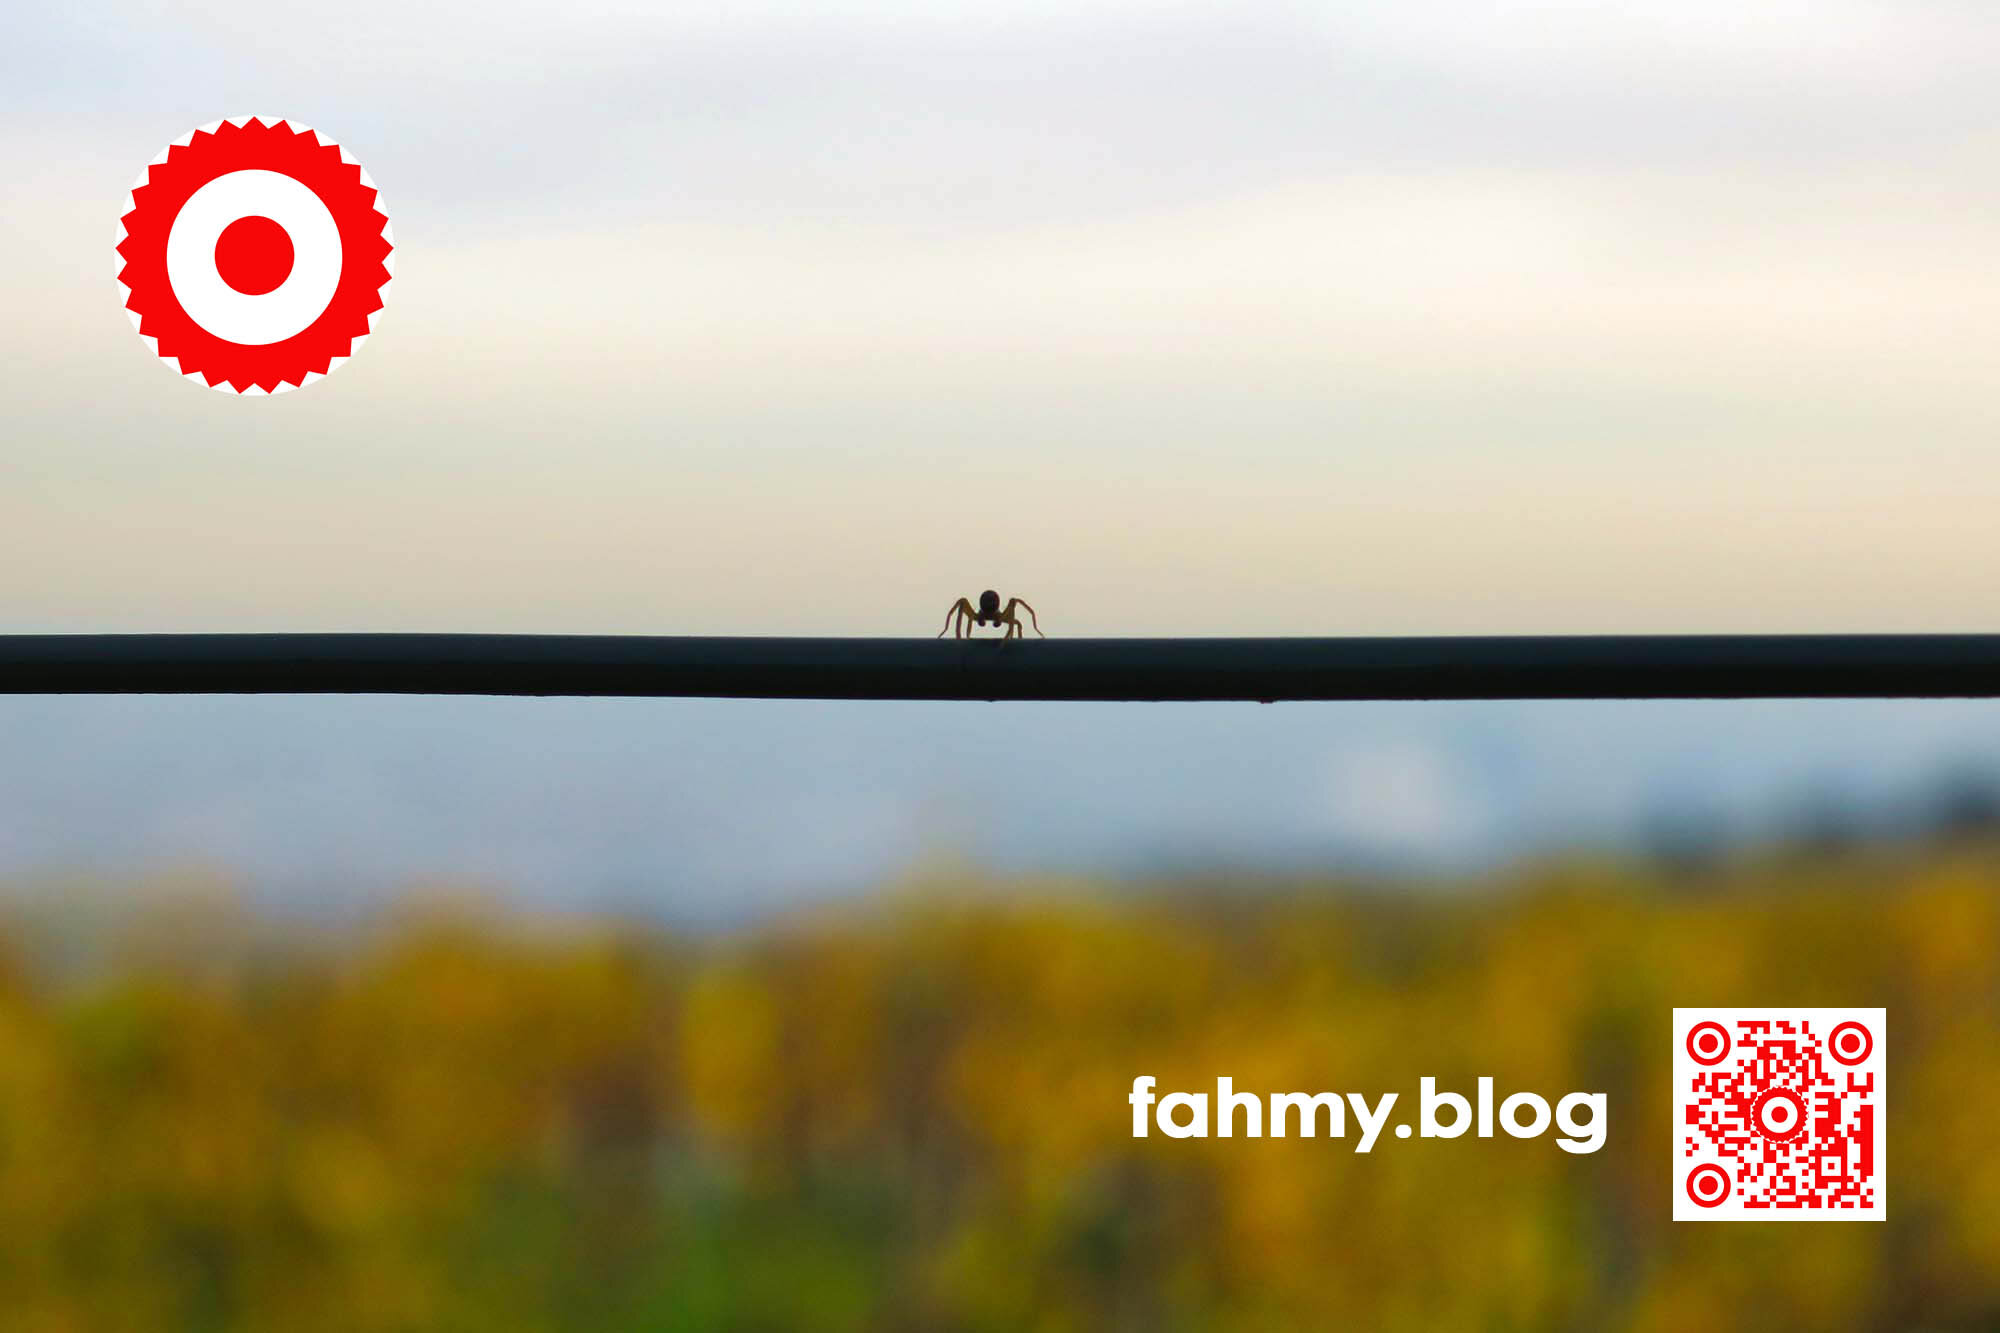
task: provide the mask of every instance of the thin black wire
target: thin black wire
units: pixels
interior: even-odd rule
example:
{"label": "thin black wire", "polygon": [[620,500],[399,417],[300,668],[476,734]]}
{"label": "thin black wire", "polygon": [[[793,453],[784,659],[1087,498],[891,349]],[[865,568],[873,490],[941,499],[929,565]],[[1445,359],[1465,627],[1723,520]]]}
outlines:
{"label": "thin black wire", "polygon": [[1795,635],[967,640],[858,638],[574,636],[453,634],[225,634],[217,635],[0,635],[0,693],[361,693],[873,699],[1210,701],[1838,697],[1992,697],[2000,694],[2000,635]]}

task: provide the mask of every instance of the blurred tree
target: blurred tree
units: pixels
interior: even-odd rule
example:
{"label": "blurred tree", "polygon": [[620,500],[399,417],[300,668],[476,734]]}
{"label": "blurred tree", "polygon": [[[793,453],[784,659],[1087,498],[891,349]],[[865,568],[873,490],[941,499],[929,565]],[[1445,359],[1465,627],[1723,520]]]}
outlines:
{"label": "blurred tree", "polygon": [[[7,1330],[568,1330],[572,1329],[1137,1330],[1279,1328],[1982,1329],[2000,1326],[2000,1156],[1990,1150],[2000,1064],[2000,865],[1963,849],[1889,858],[1860,848],[1845,858],[1728,857],[1703,869],[1717,892],[1687,896],[1675,871],[1599,862],[1552,863],[1420,896],[1218,875],[1214,892],[1095,893],[1081,883],[903,898],[723,940],[670,940],[607,927],[534,932],[497,918],[413,921],[336,946],[283,941],[270,927],[186,933],[169,913],[140,920],[116,970],[64,977],[0,965],[0,1301]],[[1846,1227],[1676,1226],[1669,1221],[1666,1014],[1675,1004],[1887,1003],[1894,1027],[1890,1221]],[[1606,1092],[1612,1120],[1602,1152],[1571,1157],[1544,1140],[1385,1141],[1364,1157],[1340,1139],[1133,1140],[1124,1093],[1139,1072],[1191,1091],[1229,1073],[1245,1091],[1415,1091],[1420,1075],[1468,1093],[1482,1074],[1513,1090]],[[209,938],[229,939],[230,967],[196,966]]]}

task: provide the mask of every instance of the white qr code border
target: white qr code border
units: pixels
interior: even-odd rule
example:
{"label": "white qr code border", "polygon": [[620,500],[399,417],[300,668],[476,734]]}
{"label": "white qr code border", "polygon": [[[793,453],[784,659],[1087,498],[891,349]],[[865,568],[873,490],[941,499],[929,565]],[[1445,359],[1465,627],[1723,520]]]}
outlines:
{"label": "white qr code border", "polygon": [[[1882,1220],[1886,1217],[1887,1028],[1885,1008],[1767,1007],[1751,1008],[1709,1007],[1673,1009],[1672,1195],[1674,1221]],[[1868,1203],[1845,1207],[1777,1207],[1748,1203],[1736,1174],[1738,1160],[1726,1156],[1688,1121],[1698,1077],[1729,1067],[1741,1056],[1736,1046],[1746,1022],[1803,1022],[1823,1045],[1844,1024],[1857,1024],[1870,1040],[1857,1051],[1861,1035],[1841,1037],[1850,1058],[1826,1061],[1829,1073],[1873,1082],[1865,1101],[1872,1107],[1872,1196]],[[1709,1024],[1719,1025],[1732,1042],[1726,1048],[1710,1034]],[[1716,1202],[1718,1186],[1726,1178],[1728,1193]],[[1780,1121],[1793,1113],[1776,1107]]]}

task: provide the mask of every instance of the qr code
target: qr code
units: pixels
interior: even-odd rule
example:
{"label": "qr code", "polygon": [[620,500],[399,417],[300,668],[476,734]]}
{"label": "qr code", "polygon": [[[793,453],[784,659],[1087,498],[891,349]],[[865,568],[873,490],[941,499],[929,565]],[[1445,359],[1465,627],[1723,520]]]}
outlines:
{"label": "qr code", "polygon": [[1674,1011],[1674,1216],[1676,1220],[1881,1220],[1885,1214],[1885,1009],[1678,1009]]}

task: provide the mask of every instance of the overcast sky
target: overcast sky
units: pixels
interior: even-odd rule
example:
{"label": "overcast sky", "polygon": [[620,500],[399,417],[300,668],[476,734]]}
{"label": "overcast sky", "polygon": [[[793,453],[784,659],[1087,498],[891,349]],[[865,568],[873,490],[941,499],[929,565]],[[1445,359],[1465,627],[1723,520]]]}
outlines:
{"label": "overcast sky", "polygon": [[[42,2],[9,13],[0,67],[0,630],[465,629],[693,633],[932,634],[953,597],[989,586],[1031,599],[1050,635],[1999,628],[2000,21],[1975,1],[1322,4],[354,3],[338,6]],[[0,868],[213,854],[283,875],[332,866],[389,879],[456,859],[529,882],[616,885],[706,864],[710,891],[866,874],[911,852],[942,807],[991,846],[1046,846],[1079,863],[1191,838],[1215,846],[1504,847],[1526,827],[1602,828],[1708,779],[1744,803],[1800,781],[2000,752],[1988,711],[1525,709],[1243,710],[850,710],[820,705],[528,708],[437,702],[97,702],[8,706]],[[112,247],[131,180],[166,143],[220,116],[290,116],[342,141],[379,183],[396,232],[397,276],[379,332],[347,367],[301,393],[244,401],[175,379],[119,312]]]}
{"label": "overcast sky", "polygon": [[[2000,327],[2000,24],[1976,3],[928,5],[361,4],[339,6],[41,4],[13,17],[0,59],[1,279],[0,619],[15,628],[427,627],[690,632],[927,632],[953,597],[990,585],[1034,599],[1051,633],[1989,627],[2000,596],[1991,519],[2000,495],[1992,357]],[[291,115],[342,140],[379,181],[397,232],[399,271],[378,336],[328,383],[267,403],[196,391],[149,357],[118,310],[110,250],[126,186],[166,142],[223,115]]]}

